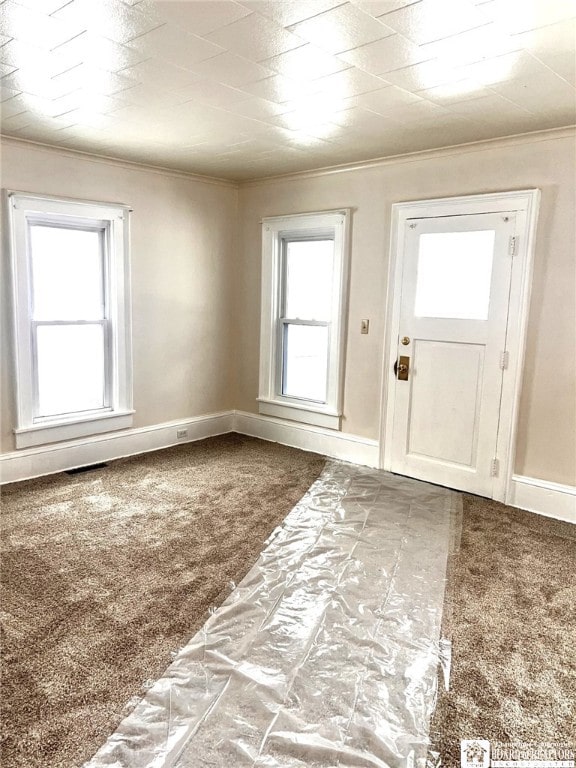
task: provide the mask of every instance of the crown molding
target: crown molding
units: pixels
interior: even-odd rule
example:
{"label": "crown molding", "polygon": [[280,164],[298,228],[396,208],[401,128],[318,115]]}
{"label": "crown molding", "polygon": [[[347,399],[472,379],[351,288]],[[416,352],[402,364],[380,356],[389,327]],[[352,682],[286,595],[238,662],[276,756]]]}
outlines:
{"label": "crown molding", "polygon": [[237,189],[239,185],[236,181],[203,175],[156,165],[141,163],[116,157],[79,150],[64,147],[15,137],[0,133],[0,145],[12,146],[32,150],[58,154],[64,157],[70,157],[96,163],[114,166],[136,171],[157,173],[157,174]]}
{"label": "crown molding", "polygon": [[240,189],[287,181],[296,181],[351,172],[401,163],[419,161],[488,150],[497,147],[513,146],[536,142],[572,138],[576,135],[576,124],[562,127],[529,132],[436,148],[381,157],[353,163],[347,163],[315,169],[265,177],[239,182]]}
{"label": "crown molding", "polygon": [[204,175],[95,153],[0,134],[0,145],[12,146],[58,154],[64,157],[70,157],[132,170],[153,173],[236,189],[250,188],[282,181],[303,180],[408,162],[413,162],[487,150],[497,147],[514,146],[541,141],[548,141],[575,137],[576,124],[562,127],[529,132],[430,149],[379,157],[363,161],[326,166],[321,168],[237,181]]}

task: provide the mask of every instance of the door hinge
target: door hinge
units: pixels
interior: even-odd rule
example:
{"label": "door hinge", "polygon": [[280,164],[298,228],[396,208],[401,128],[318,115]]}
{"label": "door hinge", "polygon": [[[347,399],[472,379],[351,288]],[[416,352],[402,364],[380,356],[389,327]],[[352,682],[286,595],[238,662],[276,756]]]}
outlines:
{"label": "door hinge", "polygon": [[491,476],[494,477],[498,477],[499,473],[499,461],[497,458],[493,458],[492,462],[491,463]]}
{"label": "door hinge", "polygon": [[509,241],[509,249],[508,253],[512,256],[516,255],[517,249],[518,237],[516,236],[510,236]]}
{"label": "door hinge", "polygon": [[509,362],[509,352],[507,351],[502,351],[500,354],[500,366],[501,370],[505,370],[508,368]]}

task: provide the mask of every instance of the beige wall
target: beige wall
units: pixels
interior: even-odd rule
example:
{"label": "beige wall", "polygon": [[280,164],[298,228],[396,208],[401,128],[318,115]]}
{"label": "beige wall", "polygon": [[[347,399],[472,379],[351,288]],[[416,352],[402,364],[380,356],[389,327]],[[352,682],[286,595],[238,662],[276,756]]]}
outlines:
{"label": "beige wall", "polygon": [[[240,188],[220,185],[10,142],[2,148],[2,187],[16,190],[126,203],[132,205],[132,254],[135,426],[146,426],[232,408],[256,412],[260,307],[260,220],[264,216],[346,207],[354,208],[343,430],[360,436],[379,438],[381,379],[391,204],[398,201],[536,187],[542,191],[526,364],[520,414],[517,473],[563,484],[576,483],[575,212],[574,168],[576,163],[574,138],[540,135],[529,139],[403,159],[360,170],[259,183]],[[2,397],[0,451],[14,450],[12,430],[14,426],[12,369],[7,322],[2,322]],[[370,335],[359,335],[360,318],[371,318]],[[2,286],[7,286],[5,252],[2,261]],[[9,310],[3,295],[3,320]]]}
{"label": "beige wall", "polygon": [[[542,134],[527,140],[488,145],[429,156],[405,158],[375,167],[326,175],[263,182],[241,188],[239,214],[242,254],[237,273],[238,287],[237,369],[238,381],[237,409],[257,412],[260,266],[260,219],[266,216],[344,207],[353,207],[350,297],[343,430],[372,439],[379,436],[382,361],[391,205],[395,202],[447,196],[539,187],[542,191],[524,380],[520,412],[519,438],[516,473],[560,483],[574,484],[576,480],[575,221],[575,137],[553,138]],[[370,318],[370,335],[360,335],[360,318]]]}
{"label": "beige wall", "polygon": [[[231,328],[234,285],[230,279],[237,215],[237,191],[234,187],[196,181],[192,179],[74,156],[67,156],[60,152],[6,142],[2,148],[2,187],[15,190],[129,204],[133,209],[131,220],[131,243],[135,428],[234,408]],[[14,420],[10,334],[6,318],[9,308],[3,289],[2,358],[1,452],[14,450],[13,432]],[[3,248],[2,285],[6,287],[7,252]]]}

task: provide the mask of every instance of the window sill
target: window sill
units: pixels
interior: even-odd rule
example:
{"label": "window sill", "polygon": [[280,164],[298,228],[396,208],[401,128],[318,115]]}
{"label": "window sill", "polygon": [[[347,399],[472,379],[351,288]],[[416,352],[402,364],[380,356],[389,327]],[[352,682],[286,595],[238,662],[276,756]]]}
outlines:
{"label": "window sill", "polygon": [[130,410],[97,415],[73,421],[63,421],[55,423],[35,425],[31,427],[25,427],[14,430],[17,449],[57,442],[129,428],[132,426],[134,411]]}
{"label": "window sill", "polygon": [[324,410],[313,408],[315,407],[275,401],[259,398],[259,413],[266,415],[331,429],[340,430],[341,426],[341,415],[336,412],[328,409]]}

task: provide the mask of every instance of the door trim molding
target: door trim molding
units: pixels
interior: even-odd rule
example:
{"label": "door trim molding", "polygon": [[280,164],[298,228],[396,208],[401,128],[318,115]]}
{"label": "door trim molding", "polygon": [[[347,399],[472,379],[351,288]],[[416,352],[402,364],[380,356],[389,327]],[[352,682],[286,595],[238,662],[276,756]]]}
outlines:
{"label": "door trim molding", "polygon": [[524,361],[537,219],[540,199],[540,189],[529,189],[396,203],[392,205],[391,234],[389,256],[386,313],[386,333],[384,346],[382,380],[380,438],[380,467],[387,470],[391,467],[395,396],[394,377],[392,369],[396,353],[396,344],[391,341],[398,336],[403,265],[405,224],[408,219],[447,216],[513,212],[517,215],[518,249],[513,259],[506,348],[509,353],[509,364],[504,378],[501,402],[501,415],[496,454],[500,461],[500,472],[495,481],[493,499],[507,503],[513,496],[512,478],[516,448],[518,413]]}

